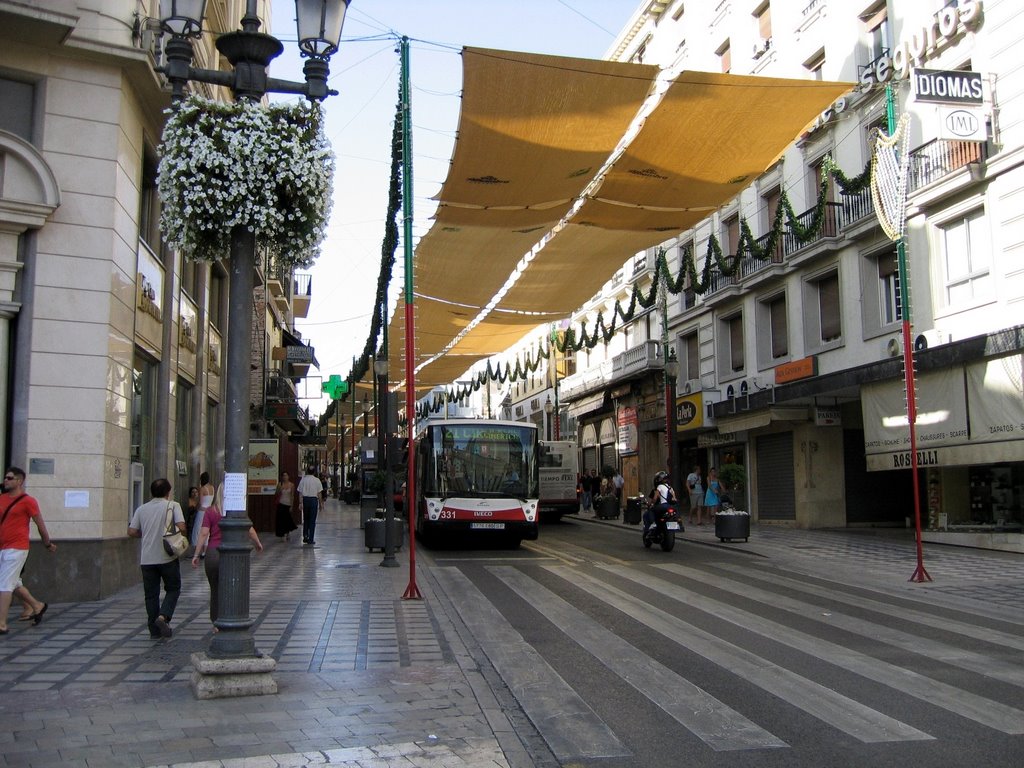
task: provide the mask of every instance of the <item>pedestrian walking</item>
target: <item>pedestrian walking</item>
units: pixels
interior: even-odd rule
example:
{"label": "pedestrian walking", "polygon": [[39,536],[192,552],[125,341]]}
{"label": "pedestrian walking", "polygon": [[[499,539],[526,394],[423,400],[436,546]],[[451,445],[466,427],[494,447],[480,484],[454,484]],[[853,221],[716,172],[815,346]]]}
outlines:
{"label": "pedestrian walking", "polygon": [[[183,512],[179,504],[171,499],[172,485],[166,478],[158,478],[152,482],[150,487],[152,498],[134,511],[128,529],[128,536],[141,539],[140,550],[140,563],[150,637],[154,639],[172,636],[171,620],[181,591],[181,578],[178,558],[167,553],[163,546],[163,536],[173,525],[183,534],[187,533]],[[165,593],[163,601],[160,600],[161,582]]]}
{"label": "pedestrian walking", "polygon": [[582,499],[581,504],[583,511],[588,512],[592,511],[592,496],[595,489],[592,474],[585,469],[580,482],[582,490]]}
{"label": "pedestrian walking", "polygon": [[314,468],[310,467],[308,472],[300,479],[297,490],[302,499],[303,511],[303,544],[315,545],[316,518],[323,502],[322,495],[324,489],[323,484],[317,476]]}
{"label": "pedestrian walking", "polygon": [[[205,512],[200,531],[199,541],[191,561],[192,567],[197,568],[201,559],[204,563],[204,569],[210,589],[210,604],[209,613],[211,622],[215,625],[213,630],[217,632],[216,622],[219,614],[219,564],[220,554],[219,549],[222,539],[220,522],[223,517],[223,483],[219,488],[214,503],[209,506]],[[248,536],[257,552],[263,552],[263,545],[254,527],[250,526]]]}
{"label": "pedestrian walking", "polygon": [[686,485],[688,490],[690,505],[690,511],[689,520],[690,524],[694,524],[694,519],[696,515],[696,525],[703,525],[702,518],[705,494],[701,473],[701,467],[698,465],[694,465],[691,472],[686,479]]}
{"label": "pedestrian walking", "polygon": [[284,471],[281,475],[281,479],[277,488],[276,496],[277,508],[275,520],[275,533],[278,538],[284,538],[287,542],[290,537],[290,532],[297,529],[292,514],[295,504],[295,484],[291,480],[288,472]]}
{"label": "pedestrian walking", "polygon": [[26,474],[22,469],[11,465],[5,472],[3,479],[3,493],[0,497],[0,635],[8,634],[7,619],[13,596],[16,592],[24,605],[32,609],[29,619],[35,626],[40,623],[48,605],[35,599],[22,584],[21,577],[29,552],[30,522],[34,522],[45,549],[50,552],[56,552],[57,546],[51,539],[40,511],[38,502],[24,490]]}

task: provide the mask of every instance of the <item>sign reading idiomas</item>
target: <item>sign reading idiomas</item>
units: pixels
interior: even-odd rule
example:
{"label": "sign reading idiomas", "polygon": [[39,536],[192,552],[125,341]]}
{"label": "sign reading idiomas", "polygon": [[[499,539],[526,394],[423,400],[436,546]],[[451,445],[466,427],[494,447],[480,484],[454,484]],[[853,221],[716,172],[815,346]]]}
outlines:
{"label": "sign reading idiomas", "polygon": [[969,71],[947,71],[915,68],[912,72],[913,92],[916,101],[921,102],[981,105],[983,101],[982,73]]}

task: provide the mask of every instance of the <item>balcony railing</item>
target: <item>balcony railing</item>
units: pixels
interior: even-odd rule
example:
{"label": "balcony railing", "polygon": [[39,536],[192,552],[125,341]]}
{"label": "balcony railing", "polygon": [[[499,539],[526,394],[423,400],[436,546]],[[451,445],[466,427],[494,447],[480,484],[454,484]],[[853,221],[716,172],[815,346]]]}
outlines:
{"label": "balcony railing", "polygon": [[986,144],[977,142],[955,141],[935,139],[913,150],[910,154],[910,167],[908,185],[910,193],[974,162],[980,162],[986,159]]}

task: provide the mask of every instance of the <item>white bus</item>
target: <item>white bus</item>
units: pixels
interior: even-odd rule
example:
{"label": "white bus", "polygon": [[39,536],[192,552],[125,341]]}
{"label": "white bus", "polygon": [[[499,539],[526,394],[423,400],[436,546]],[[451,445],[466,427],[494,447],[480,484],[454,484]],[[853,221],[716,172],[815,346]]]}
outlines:
{"label": "white bus", "polygon": [[534,540],[538,534],[538,492],[537,427],[529,423],[481,419],[428,420],[419,432],[416,444],[416,536],[428,543],[441,540],[451,533],[464,533],[476,536],[503,540],[515,548],[523,539]]}
{"label": "white bus", "polygon": [[577,444],[572,441],[541,441],[539,445],[539,463],[540,512],[541,520],[545,522],[557,522],[564,515],[578,513],[580,501],[578,491],[579,473]]}

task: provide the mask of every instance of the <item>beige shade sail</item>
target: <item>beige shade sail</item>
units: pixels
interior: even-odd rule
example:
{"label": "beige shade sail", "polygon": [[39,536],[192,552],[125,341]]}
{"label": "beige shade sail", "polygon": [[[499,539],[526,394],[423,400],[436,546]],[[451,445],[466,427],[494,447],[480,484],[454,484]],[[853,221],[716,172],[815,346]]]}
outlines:
{"label": "beige shade sail", "polygon": [[529,269],[498,306],[509,309],[559,311],[566,316],[579,307],[633,254],[656,245],[693,226],[740,193],[771,166],[813,118],[852,86],[846,83],[784,79],[685,71],[677,77],[622,156],[609,168],[598,188],[540,251]]}
{"label": "beige shade sail", "polygon": [[[593,189],[587,190],[629,129],[651,89],[657,70],[651,66],[469,48],[463,50],[464,86],[458,136],[449,174],[437,198],[439,204],[432,227],[417,245],[414,261],[415,305],[415,365],[425,365],[416,375],[417,391],[452,384],[476,362],[512,347],[541,323],[566,317],[592,297],[629,257],[697,224],[763,173],[817,114],[850,88],[850,84],[695,72],[680,73],[635,136]],[[401,302],[388,328],[392,382],[404,379],[404,306]],[[467,332],[467,327],[519,269],[518,278],[484,320]],[[567,220],[571,207],[586,190],[587,196]]]}

